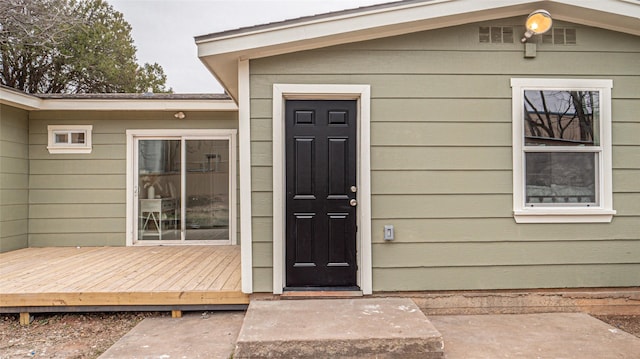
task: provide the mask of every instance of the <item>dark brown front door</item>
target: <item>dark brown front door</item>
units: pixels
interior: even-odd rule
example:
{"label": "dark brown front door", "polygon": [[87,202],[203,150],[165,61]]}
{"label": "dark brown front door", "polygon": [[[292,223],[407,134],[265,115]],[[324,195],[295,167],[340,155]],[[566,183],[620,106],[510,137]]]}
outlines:
{"label": "dark brown front door", "polygon": [[286,286],[290,288],[303,287],[356,287],[356,201],[356,101],[323,101],[287,100],[286,108]]}

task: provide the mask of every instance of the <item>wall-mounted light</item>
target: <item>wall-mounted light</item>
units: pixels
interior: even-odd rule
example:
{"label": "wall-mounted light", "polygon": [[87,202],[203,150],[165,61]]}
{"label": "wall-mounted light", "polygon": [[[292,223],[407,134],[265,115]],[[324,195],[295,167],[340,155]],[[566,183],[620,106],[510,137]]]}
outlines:
{"label": "wall-mounted light", "polygon": [[186,116],[184,112],[181,111],[174,113],[174,117],[180,120],[184,119]]}
{"label": "wall-mounted light", "polygon": [[523,43],[527,42],[529,38],[530,38],[534,35],[542,34],[546,32],[551,28],[552,24],[552,18],[550,13],[545,10],[539,9],[529,14],[525,23],[526,31],[521,41]]}

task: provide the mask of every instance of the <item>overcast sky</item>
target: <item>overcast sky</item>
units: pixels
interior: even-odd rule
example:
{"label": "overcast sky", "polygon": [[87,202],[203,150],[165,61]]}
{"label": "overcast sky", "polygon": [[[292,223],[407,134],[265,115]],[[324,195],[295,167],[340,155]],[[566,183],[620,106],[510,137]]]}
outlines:
{"label": "overcast sky", "polygon": [[223,89],[206,69],[197,57],[197,51],[193,37],[222,31],[333,11],[354,8],[379,3],[389,2],[393,0],[107,0],[115,9],[121,12],[132,27],[132,33],[137,51],[138,60],[141,64],[157,62],[163,67],[168,78],[167,83],[177,93],[222,93]]}

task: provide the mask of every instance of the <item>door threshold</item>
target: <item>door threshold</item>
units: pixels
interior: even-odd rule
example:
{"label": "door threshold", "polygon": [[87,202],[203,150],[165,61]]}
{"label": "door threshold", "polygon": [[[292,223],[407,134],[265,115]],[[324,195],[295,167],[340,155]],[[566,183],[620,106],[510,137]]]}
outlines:
{"label": "door threshold", "polygon": [[363,292],[360,290],[337,290],[332,288],[330,289],[320,289],[306,290],[302,289],[296,290],[286,290],[280,295],[280,299],[286,300],[287,299],[293,300],[294,299],[337,299],[352,298],[363,297]]}

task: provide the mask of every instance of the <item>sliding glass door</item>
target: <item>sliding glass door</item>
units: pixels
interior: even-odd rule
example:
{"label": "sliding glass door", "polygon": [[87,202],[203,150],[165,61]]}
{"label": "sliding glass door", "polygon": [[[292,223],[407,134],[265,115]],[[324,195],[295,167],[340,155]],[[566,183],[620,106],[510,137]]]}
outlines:
{"label": "sliding glass door", "polygon": [[234,239],[235,167],[235,132],[227,135],[207,136],[198,135],[164,136],[142,135],[133,137],[135,169],[133,211],[135,218],[133,243],[182,244],[232,244]]}
{"label": "sliding glass door", "polygon": [[189,241],[202,240],[227,240],[229,236],[229,197],[230,193],[229,168],[229,141],[223,140],[185,140],[185,147],[186,162],[184,208],[185,240]]}

